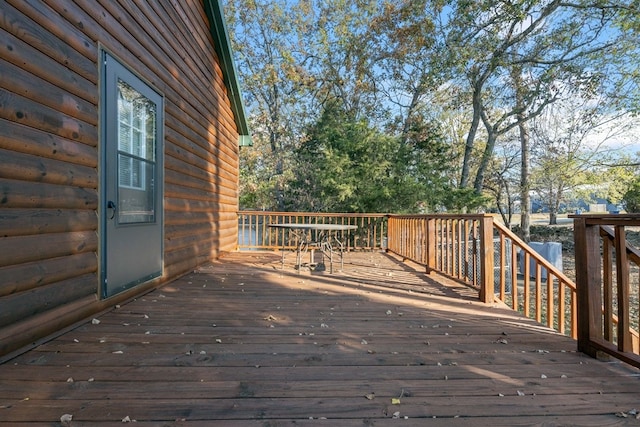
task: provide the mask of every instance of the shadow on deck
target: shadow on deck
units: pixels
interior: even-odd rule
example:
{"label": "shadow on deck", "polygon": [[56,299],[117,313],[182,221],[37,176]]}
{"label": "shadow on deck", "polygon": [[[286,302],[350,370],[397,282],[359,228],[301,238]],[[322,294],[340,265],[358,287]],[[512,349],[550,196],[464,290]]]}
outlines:
{"label": "shadow on deck", "polygon": [[640,420],[616,416],[640,407],[640,379],[638,371],[620,363],[595,360],[574,351],[577,343],[502,306],[480,304],[474,291],[436,275],[429,276],[384,253],[348,253],[344,273],[334,274],[280,270],[280,256],[274,253],[246,252],[233,254],[114,310],[0,366],[0,424],[58,426],[62,415],[72,415],[71,426],[121,425],[123,421],[136,421],[136,425],[239,426],[279,426],[302,425],[363,426],[401,424],[407,426],[491,425],[496,426],[535,425],[640,425]]}

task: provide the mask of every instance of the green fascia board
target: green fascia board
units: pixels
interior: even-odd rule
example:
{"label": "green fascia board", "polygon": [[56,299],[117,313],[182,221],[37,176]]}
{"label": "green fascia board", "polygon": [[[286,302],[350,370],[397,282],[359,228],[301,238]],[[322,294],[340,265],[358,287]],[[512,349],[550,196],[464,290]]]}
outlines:
{"label": "green fascia board", "polygon": [[210,29],[213,39],[216,53],[221,63],[224,81],[230,97],[231,106],[239,133],[239,146],[251,146],[252,142],[246,118],[244,103],[242,99],[238,78],[227,29],[221,2],[220,0],[204,0],[204,4],[205,10],[210,22]]}

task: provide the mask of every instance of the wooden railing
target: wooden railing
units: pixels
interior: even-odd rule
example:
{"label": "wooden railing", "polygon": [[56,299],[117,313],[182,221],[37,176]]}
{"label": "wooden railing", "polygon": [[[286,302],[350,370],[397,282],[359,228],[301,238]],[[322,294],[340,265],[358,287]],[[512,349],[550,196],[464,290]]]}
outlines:
{"label": "wooden railing", "polygon": [[578,285],[578,349],[595,357],[599,351],[607,353],[640,368],[640,341],[638,331],[640,320],[640,279],[639,275],[640,257],[639,251],[627,242],[627,231],[632,227],[640,227],[640,215],[574,215],[574,235],[576,247],[576,281]]}
{"label": "wooden railing", "polygon": [[379,250],[384,248],[386,244],[387,228],[387,218],[386,214],[327,213],[273,212],[259,211],[240,211],[238,215],[238,250],[252,250],[259,249],[264,250],[295,249],[295,239],[290,237],[290,230],[270,228],[270,224],[294,223],[301,224],[329,224],[356,225],[358,229],[347,232],[339,232],[338,237],[345,242],[345,250]]}
{"label": "wooden railing", "polygon": [[399,255],[425,266],[428,271],[437,271],[478,289],[480,298],[484,302],[502,301],[514,309],[565,334],[577,337],[575,283],[507,228],[494,221],[491,215],[425,215],[399,216],[391,215],[389,219],[389,250]]}
{"label": "wooden railing", "polygon": [[493,247],[484,243],[491,242],[493,217],[486,215],[390,215],[388,226],[388,250],[404,258],[425,266],[428,272],[437,271],[475,287],[479,290],[481,301],[493,302],[493,289],[489,290],[483,283],[493,283]]}
{"label": "wooden railing", "polygon": [[[542,256],[502,224],[495,222],[493,226],[496,233],[500,248],[500,260],[496,264],[496,269],[501,273],[499,291],[495,293],[497,298],[506,303],[513,309],[564,334],[577,338],[577,313],[576,284],[554,265]],[[511,273],[509,283],[513,283],[510,293],[505,292],[505,279],[506,273]],[[507,254],[512,259],[507,263]],[[510,246],[510,251],[505,250],[506,246]],[[507,264],[513,268],[506,268]]]}
{"label": "wooden railing", "polygon": [[[604,351],[640,368],[638,325],[640,320],[639,289],[640,251],[629,246],[624,239],[625,226],[640,227],[640,216],[574,216],[576,258],[576,283],[567,277],[564,273],[491,216],[483,214],[457,215],[413,215],[298,213],[243,211],[239,215],[238,250],[263,249],[295,249],[295,239],[291,239],[286,230],[269,228],[268,224],[285,223],[320,223],[357,225],[359,229],[338,237],[346,239],[346,250],[386,250],[424,266],[427,272],[436,271],[477,289],[481,300],[488,303],[499,300],[525,315],[578,340],[580,350],[594,356],[599,351]],[[632,273],[637,278],[632,284]]]}

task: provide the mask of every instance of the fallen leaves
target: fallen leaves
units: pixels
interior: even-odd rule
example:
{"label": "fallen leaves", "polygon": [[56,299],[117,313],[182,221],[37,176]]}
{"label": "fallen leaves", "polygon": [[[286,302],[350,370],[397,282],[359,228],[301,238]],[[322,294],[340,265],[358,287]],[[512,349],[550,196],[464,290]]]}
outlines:
{"label": "fallen leaves", "polygon": [[640,419],[640,412],[639,410],[634,408],[626,412],[622,411],[615,413],[616,417],[623,418],[627,418],[632,417],[630,418]]}

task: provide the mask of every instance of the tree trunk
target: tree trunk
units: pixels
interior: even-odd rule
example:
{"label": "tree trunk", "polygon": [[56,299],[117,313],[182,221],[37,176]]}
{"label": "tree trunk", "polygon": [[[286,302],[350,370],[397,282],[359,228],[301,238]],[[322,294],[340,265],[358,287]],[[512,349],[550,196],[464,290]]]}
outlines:
{"label": "tree trunk", "polygon": [[514,66],[511,71],[512,82],[515,87],[516,105],[517,112],[516,116],[518,124],[519,135],[521,147],[521,167],[520,184],[521,216],[520,223],[522,239],[526,242],[530,242],[531,203],[530,196],[530,172],[529,168],[530,160],[530,136],[528,127],[525,116],[525,94],[523,93],[525,89],[522,77],[522,67],[518,66]]}
{"label": "tree trunk", "polygon": [[555,191],[553,183],[549,183],[548,186],[547,199],[545,203],[548,209],[549,213],[549,220],[548,224],[551,225],[557,224],[557,212],[556,208],[557,204],[556,202],[557,198],[557,194]]}
{"label": "tree trunk", "polygon": [[492,157],[496,141],[497,135],[493,127],[489,126],[489,124],[485,122],[485,126],[488,134],[487,137],[487,142],[478,169],[475,181],[474,182],[474,189],[477,194],[481,194],[483,189],[484,183],[484,176]]}
{"label": "tree trunk", "polygon": [[481,88],[479,83],[475,85],[472,98],[473,110],[473,116],[468,135],[466,141],[461,176],[459,188],[466,188],[469,183],[471,162],[473,155],[473,151],[476,133],[480,123],[481,117],[481,110],[482,106],[481,99]]}
{"label": "tree trunk", "polygon": [[524,241],[528,243],[530,240],[530,230],[531,214],[530,210],[531,206],[530,191],[530,173],[529,169],[530,143],[529,130],[526,122],[519,117],[519,131],[521,146],[521,171],[520,188],[521,210],[521,219],[520,223],[521,231],[521,236]]}

